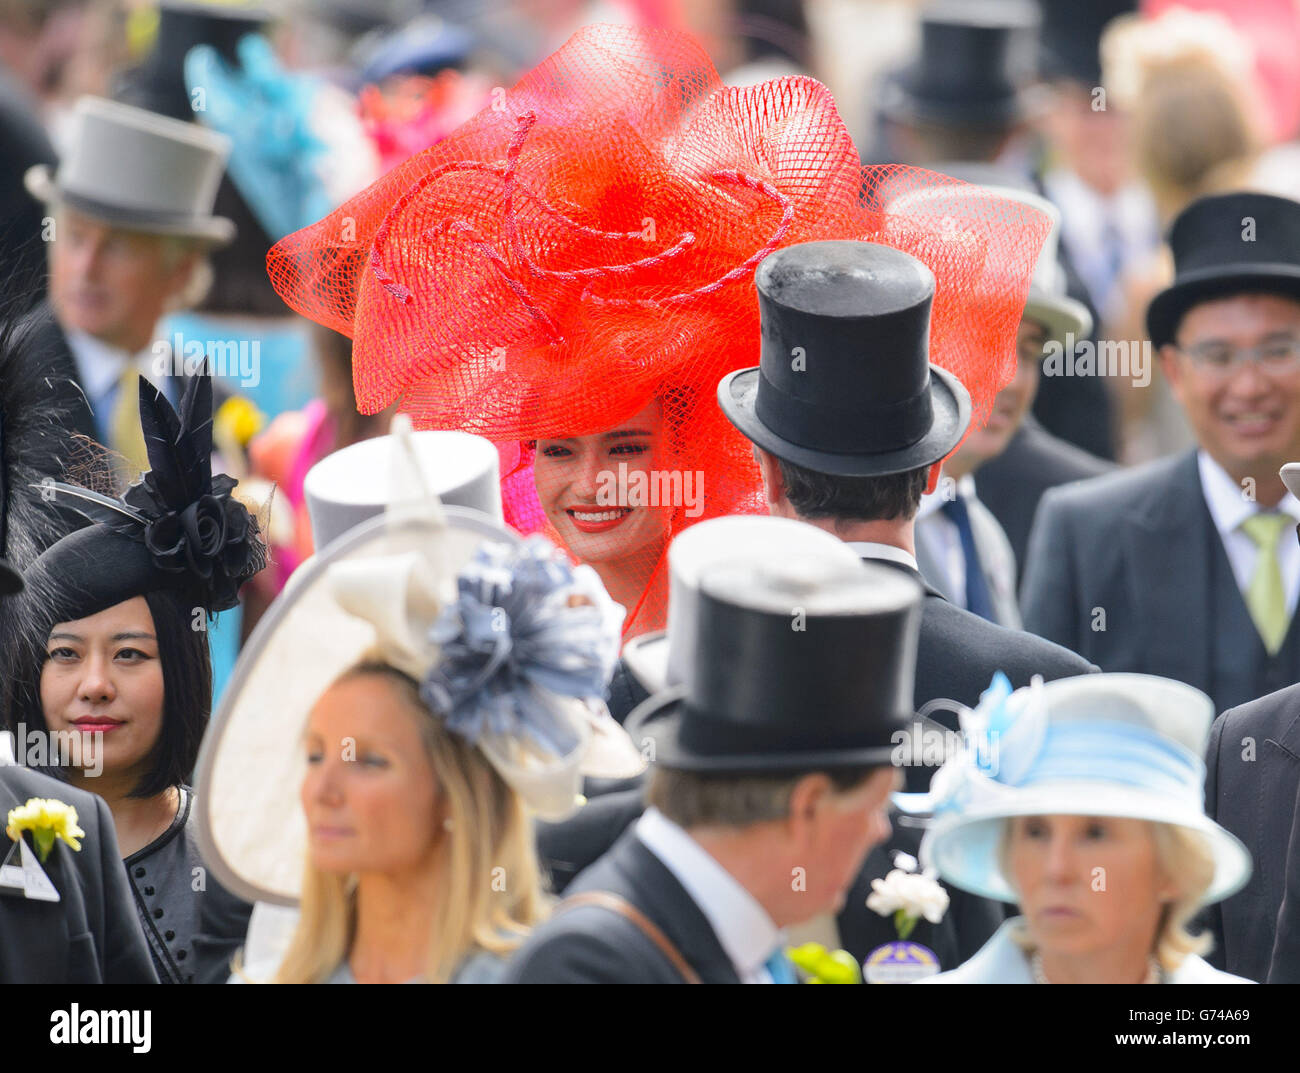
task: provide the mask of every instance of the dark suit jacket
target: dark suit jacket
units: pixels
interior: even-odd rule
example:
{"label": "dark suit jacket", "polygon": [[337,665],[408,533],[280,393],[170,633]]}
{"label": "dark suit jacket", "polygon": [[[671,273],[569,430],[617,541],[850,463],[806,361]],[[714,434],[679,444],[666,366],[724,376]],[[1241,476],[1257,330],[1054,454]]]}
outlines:
{"label": "dark suit jacket", "polygon": [[1022,593],[1025,628],[1075,650],[1107,671],[1149,673],[1185,682],[1209,694],[1220,712],[1269,693],[1300,679],[1300,622],[1295,620],[1279,655],[1268,660],[1237,585],[1202,492],[1195,451],[1046,492],[1032,534]]}
{"label": "dark suit jacket", "polygon": [[57,841],[43,868],[62,898],[56,903],[0,894],[0,983],[157,983],[156,977],[118,849],[111,814],[102,799],[20,766],[0,766],[0,817],[33,797],[57,799],[75,807],[85,836],[78,852]]}
{"label": "dark suit jacket", "polygon": [[[509,983],[621,983],[666,984],[685,982],[669,960],[636,925],[604,907],[583,906],[560,913],[541,925],[513,957],[504,980]],[[607,891],[619,895],[647,916],[665,935],[705,983],[740,983],[734,967],[703,912],[663,863],[629,830],[624,833],[606,855],[579,876],[568,892]]]}
{"label": "dark suit jacket", "polygon": [[1300,793],[1298,793],[1292,820],[1290,837],[1287,850],[1284,894],[1276,923],[1276,935],[1267,979],[1267,983],[1300,983]]}
{"label": "dark suit jacket", "polygon": [[[876,561],[909,574],[924,586],[926,593],[923,604],[913,702],[919,711],[953,730],[958,729],[956,710],[939,702],[947,699],[973,708],[998,671],[1003,671],[1016,689],[1029,684],[1034,674],[1050,680],[1094,672],[1098,669],[1074,652],[1033,634],[996,625],[947,601],[923,580],[919,573],[902,564],[883,559]],[[926,789],[915,786],[909,777],[909,789]]]}
{"label": "dark suit jacket", "polygon": [[1115,466],[1046,431],[1032,416],[1027,416],[1003,453],[982,465],[976,473],[977,496],[1002,525],[1015,552],[1018,583],[1023,577],[1033,519],[1041,497],[1051,488],[1114,471]]}
{"label": "dark suit jacket", "polygon": [[[1254,872],[1244,890],[1207,910],[1206,919],[1217,943],[1209,958],[1212,964],[1231,973],[1263,982],[1268,976],[1279,924],[1279,911],[1286,893],[1292,898],[1288,919],[1295,915],[1300,886],[1288,892],[1288,871],[1300,871],[1292,808],[1300,788],[1300,684],[1223,713],[1213,724],[1207,750],[1206,813],[1245,843],[1254,861]],[[1283,946],[1298,940],[1290,928]],[[1300,974],[1300,965],[1290,965],[1293,980]]]}

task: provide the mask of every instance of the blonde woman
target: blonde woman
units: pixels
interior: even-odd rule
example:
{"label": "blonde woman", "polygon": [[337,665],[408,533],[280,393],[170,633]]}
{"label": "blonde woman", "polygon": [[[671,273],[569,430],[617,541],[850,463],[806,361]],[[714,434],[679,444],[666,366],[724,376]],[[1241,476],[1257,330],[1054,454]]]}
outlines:
{"label": "blonde woman", "polygon": [[300,793],[309,833],[309,858],[303,882],[300,923],[275,982],[392,983],[423,979],[433,982],[494,982],[507,956],[542,915],[543,906],[530,826],[522,802],[478,749],[448,730],[420,699],[418,682],[384,662],[364,662],[345,672],[310,711],[304,743],[308,768]]}
{"label": "blonde woman", "polygon": [[[1000,675],[977,709],[962,720],[968,747],[937,773],[927,803],[935,814],[920,853],[948,882],[983,896],[1019,904],[1021,915],[1010,920],[965,964],[926,983],[1249,983],[1213,968],[1202,959],[1210,939],[1192,934],[1188,925],[1200,907],[1236,893],[1251,875],[1250,855],[1237,839],[1203,815],[1204,747],[1215,712],[1208,697],[1188,685],[1144,674],[1099,674],[1036,684],[1013,693]],[[909,794],[903,807],[922,804]]]}
{"label": "blonde woman", "polygon": [[505,958],[544,913],[530,815],[556,820],[574,811],[583,775],[629,777],[645,765],[600,701],[617,658],[622,615],[590,568],[571,568],[563,554],[541,537],[524,542],[483,513],[439,506],[435,499],[389,512],[353,529],[300,568],[253,635],[203,748],[198,778],[214,795],[201,816],[205,858],[249,900],[298,906],[282,925],[288,940],[262,945],[257,907],[242,964],[242,979],[281,982],[493,982],[503,971]]}

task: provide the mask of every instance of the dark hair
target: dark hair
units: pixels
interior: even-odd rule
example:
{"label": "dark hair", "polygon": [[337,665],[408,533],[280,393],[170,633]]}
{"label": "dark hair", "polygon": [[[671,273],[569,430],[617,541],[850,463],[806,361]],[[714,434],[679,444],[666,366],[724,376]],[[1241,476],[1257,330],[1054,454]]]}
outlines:
{"label": "dark hair", "polygon": [[[149,798],[190,780],[211,709],[213,681],[205,611],[178,593],[164,590],[143,594],[153,619],[164,686],[163,710],[159,737],[147,760],[147,770],[131,791],[129,797]],[[33,629],[26,637],[23,650],[13,662],[14,678],[6,694],[7,720],[14,729],[20,721],[41,734],[48,731],[40,696],[40,680],[45,661],[49,634],[55,622],[46,622],[43,629]],[[52,762],[45,772],[67,781],[67,772]]]}
{"label": "dark hair", "polygon": [[806,519],[834,518],[864,521],[910,519],[917,513],[928,480],[929,466],[885,476],[848,477],[823,474],[777,458],[786,497],[797,514]]}
{"label": "dark hair", "polygon": [[763,773],[719,773],[676,770],[656,765],[650,779],[647,797],[648,803],[683,828],[720,825],[739,828],[757,823],[779,820],[788,815],[791,796],[798,782],[812,774],[825,774],[837,793],[849,793],[856,789],[874,772],[887,765],[845,768],[836,770]]}

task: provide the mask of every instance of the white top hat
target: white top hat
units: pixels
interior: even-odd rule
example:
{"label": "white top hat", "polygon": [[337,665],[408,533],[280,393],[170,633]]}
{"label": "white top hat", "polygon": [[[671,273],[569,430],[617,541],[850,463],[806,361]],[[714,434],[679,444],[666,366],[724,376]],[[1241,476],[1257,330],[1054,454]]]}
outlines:
{"label": "white top hat", "polygon": [[688,661],[695,651],[696,605],[698,601],[700,578],[716,565],[758,565],[768,562],[795,560],[816,553],[851,566],[861,565],[859,557],[847,544],[825,531],[803,521],[759,515],[711,518],[686,529],[672,541],[668,554],[670,589],[667,630],[645,634],[629,641],[623,651],[624,662],[643,687],[653,694],[688,681]]}
{"label": "white top hat", "polygon": [[231,143],[225,136],[199,126],[103,98],[89,96],[80,98],[74,107],[71,142],[54,175],[46,165],[35,165],[23,177],[28,191],[43,202],[58,201],[95,218],[131,230],[205,240],[220,246],[236,236],[233,221],[211,215]]}
{"label": "white top hat", "polygon": [[[609,599],[591,567],[570,568],[564,556],[540,537],[526,543],[496,520],[471,510],[403,497],[405,501],[345,533],[300,568],[254,630],[205,735],[197,767],[199,838],[204,858],[224,885],[245,899],[293,905],[298,896],[306,857],[307,831],[297,797],[306,767],[301,737],[311,708],[342,672],[374,654],[419,682],[430,716],[473,743],[538,816],[555,820],[573,812],[584,776],[627,779],[645,769],[644,760],[604,707],[603,694],[616,661],[623,610]],[[397,463],[410,456],[399,444]]]}
{"label": "white top hat", "polygon": [[[326,456],[306,473],[303,485],[316,548],[322,550],[347,531],[382,512],[387,505],[409,497],[411,492],[394,486],[394,482],[412,480],[397,463],[398,444],[409,442],[419,474],[418,486],[437,496],[443,504],[473,509],[503,523],[498,452],[491,442],[479,436],[457,431],[426,431],[410,433],[408,442],[392,434],[364,440]],[[409,427],[409,418],[399,414],[394,420],[394,430],[404,423]]]}
{"label": "white top hat", "polygon": [[1001,868],[999,847],[1006,820],[1016,816],[1068,815],[1130,818],[1184,827],[1202,837],[1215,862],[1214,875],[1201,901],[1207,904],[1233,895],[1251,875],[1251,857],[1242,843],[1203,813],[1204,753],[1215,712],[1212,701],[1199,690],[1180,682],[1143,674],[1109,673],[1040,682],[1013,692],[1000,673],[975,710],[961,715],[965,747],[935,774],[929,794],[897,794],[894,801],[902,810],[934,813],[921,847],[921,857],[955,885],[985,897],[1015,903],[1017,895]]}

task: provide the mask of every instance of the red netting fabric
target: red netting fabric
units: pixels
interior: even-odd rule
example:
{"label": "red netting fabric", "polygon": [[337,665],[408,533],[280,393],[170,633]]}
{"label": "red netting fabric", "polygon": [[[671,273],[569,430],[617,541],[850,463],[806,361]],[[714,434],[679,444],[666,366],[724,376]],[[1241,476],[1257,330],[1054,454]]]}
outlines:
{"label": "red netting fabric", "polygon": [[746,88],[724,87],[700,45],[679,32],[597,25],[584,30],[445,140],[408,160],[320,222],[280,241],[267,258],[273,284],[290,307],[353,338],[354,387],[361,412],[375,413],[397,400],[419,428],[459,428],[486,436],[502,445],[506,519],[525,532],[546,529],[579,559],[590,562],[629,611],[628,635],[663,626],[666,608],[664,552],[674,533],[702,518],[764,509],[751,448],[723,417],[716,403],[716,383],[726,373],[758,363],[760,339],[753,271],[765,255],[785,245],[821,239],[860,239],[888,244],[917,256],[936,274],[931,357],[967,384],[978,421],[986,419],[994,396],[1014,375],[1016,329],[1049,220],[1034,210],[932,172],[894,166],[864,168],[827,88],[809,78],[786,78]]}

